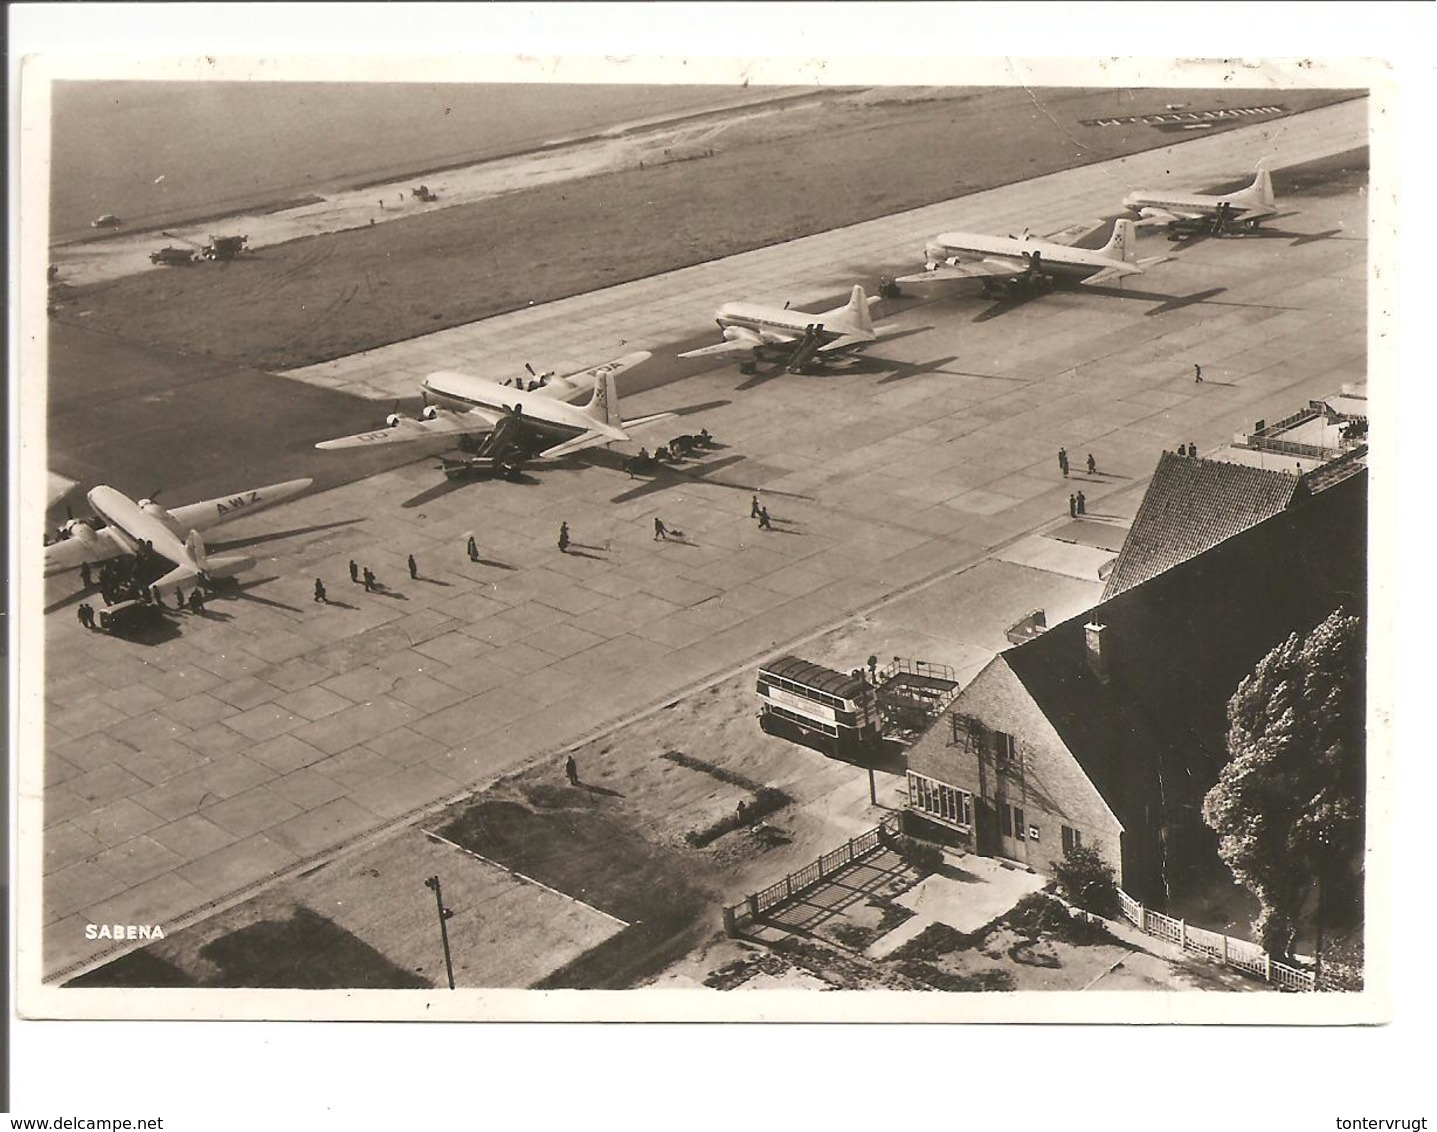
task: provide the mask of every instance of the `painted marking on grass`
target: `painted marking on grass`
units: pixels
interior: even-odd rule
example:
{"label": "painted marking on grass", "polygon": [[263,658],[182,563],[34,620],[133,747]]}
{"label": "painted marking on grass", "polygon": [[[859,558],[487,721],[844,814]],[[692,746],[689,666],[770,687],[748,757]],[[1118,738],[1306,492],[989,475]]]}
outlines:
{"label": "painted marking on grass", "polygon": [[428,837],[468,855],[486,864],[504,871],[525,882],[536,886],[608,919],[626,928],[631,925],[627,922],[577,898],[567,893],[558,890],[501,863],[490,859],[450,840],[431,830],[425,829],[421,831]]}

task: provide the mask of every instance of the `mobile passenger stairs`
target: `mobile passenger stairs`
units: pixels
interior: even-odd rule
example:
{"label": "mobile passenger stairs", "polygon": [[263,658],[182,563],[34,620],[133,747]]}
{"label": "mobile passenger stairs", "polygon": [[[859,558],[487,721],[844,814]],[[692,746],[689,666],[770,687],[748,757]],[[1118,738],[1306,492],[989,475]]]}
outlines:
{"label": "mobile passenger stairs", "polygon": [[823,344],[821,324],[809,324],[795,351],[787,362],[786,368],[789,373],[800,373],[814,358]]}

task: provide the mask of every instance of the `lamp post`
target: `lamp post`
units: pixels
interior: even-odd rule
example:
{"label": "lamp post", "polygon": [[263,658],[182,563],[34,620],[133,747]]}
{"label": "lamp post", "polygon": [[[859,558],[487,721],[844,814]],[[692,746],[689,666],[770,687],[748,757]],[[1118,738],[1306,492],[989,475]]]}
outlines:
{"label": "lamp post", "polygon": [[433,890],[435,894],[445,961],[448,980],[449,989],[454,990],[455,984],[449,940],[447,932],[447,920],[454,915],[453,911],[444,907],[439,877],[435,875],[425,879],[424,885]]}

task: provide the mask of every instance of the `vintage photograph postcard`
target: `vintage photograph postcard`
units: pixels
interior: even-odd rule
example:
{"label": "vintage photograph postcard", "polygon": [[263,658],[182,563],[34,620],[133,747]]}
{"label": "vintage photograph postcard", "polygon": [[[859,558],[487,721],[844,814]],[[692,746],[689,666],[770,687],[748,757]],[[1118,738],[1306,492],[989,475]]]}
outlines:
{"label": "vintage photograph postcard", "polygon": [[1378,270],[1396,243],[1395,80],[1381,63],[1357,59],[856,59],[532,58],[456,51],[438,58],[30,56],[20,68],[17,590],[17,1007],[31,1018],[926,1021],[1350,1023],[1386,1020],[1392,591],[1371,585],[1391,551],[1396,368],[1391,274]]}

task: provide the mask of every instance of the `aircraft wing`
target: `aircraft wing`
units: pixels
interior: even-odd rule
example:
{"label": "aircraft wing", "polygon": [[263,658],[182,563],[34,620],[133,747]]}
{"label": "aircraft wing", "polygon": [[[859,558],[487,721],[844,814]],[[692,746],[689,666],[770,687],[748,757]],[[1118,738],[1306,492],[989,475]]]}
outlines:
{"label": "aircraft wing", "polygon": [[539,453],[540,458],[554,459],[570,455],[586,449],[606,445],[614,442],[614,438],[597,431],[588,431],[544,450]]}
{"label": "aircraft wing", "polygon": [[323,450],[332,450],[418,441],[422,440],[490,432],[504,413],[477,407],[459,414],[448,410],[437,410],[432,420],[401,417],[395,425],[363,433],[316,443],[315,448]]}
{"label": "aircraft wing", "polygon": [[168,513],[180,531],[203,531],[242,516],[262,510],[300,495],[312,485],[313,479],[304,478],[240,492],[227,496],[170,509]]}
{"label": "aircraft wing", "polygon": [[97,531],[91,531],[87,534],[77,532],[70,537],[46,546],[44,572],[45,576],[79,568],[85,561],[94,564],[129,553],[129,549],[116,535],[112,528],[107,527]]}
{"label": "aircraft wing", "polygon": [[820,347],[818,352],[823,353],[838,351],[869,343],[876,339],[867,336],[847,335],[837,339]]}
{"label": "aircraft wing", "polygon": [[[591,430],[580,435],[552,446],[540,452],[540,458],[553,459],[567,456],[586,449],[611,444],[618,438],[595,430]],[[624,420],[621,427],[626,430],[638,428],[678,416],[673,412],[662,412],[641,417]]]}
{"label": "aircraft wing", "polygon": [[1116,267],[1104,269],[1082,280],[1081,284],[1086,286],[1109,283],[1115,280],[1119,280],[1134,273],[1130,270],[1126,270]]}
{"label": "aircraft wing", "polygon": [[921,273],[897,279],[898,284],[928,282],[1011,278],[1024,274],[1028,269],[1027,264],[996,258],[974,262],[956,263],[943,263]]}
{"label": "aircraft wing", "polygon": [[1093,220],[1079,223],[1045,237],[1046,242],[1067,246],[1075,246],[1077,242],[1096,231],[1104,226],[1106,222],[1101,220]]}
{"label": "aircraft wing", "polygon": [[758,345],[758,341],[734,340],[726,340],[717,344],[680,353],[677,357],[684,358],[690,358],[738,352],[748,352]]}
{"label": "aircraft wing", "polygon": [[586,393],[607,373],[617,375],[627,369],[631,368],[648,359],[653,355],[650,351],[636,351],[611,361],[566,376],[560,381],[574,385]]}
{"label": "aircraft wing", "polygon": [[1188,210],[1181,209],[1148,207],[1141,210],[1142,218],[1135,223],[1139,226],[1171,223],[1183,221],[1190,221],[1202,219],[1212,215],[1211,210],[1192,209]]}

